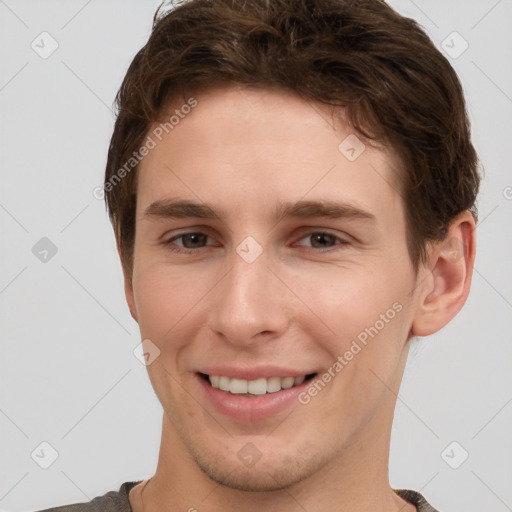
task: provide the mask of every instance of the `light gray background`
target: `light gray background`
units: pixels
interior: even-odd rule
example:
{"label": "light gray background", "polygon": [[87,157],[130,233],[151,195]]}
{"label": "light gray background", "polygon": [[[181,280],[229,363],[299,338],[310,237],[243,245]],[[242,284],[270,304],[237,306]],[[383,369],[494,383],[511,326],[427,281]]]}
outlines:
{"label": "light gray background", "polygon": [[[107,149],[113,125],[112,101],[130,61],[148,37],[158,0],[124,0],[54,1],[0,0],[0,313],[0,510],[23,511],[82,501],[117,488],[124,481],[149,477],[156,467],[162,410],[151,388],[144,366],[132,355],[140,336],[124,302],[121,271],[104,206],[92,193],[102,182]],[[392,487],[419,489],[440,511],[512,511],[512,325],[511,235],[512,191],[511,152],[512,140],[512,4],[510,0],[447,1],[399,0],[390,3],[399,11],[420,21],[437,45],[450,44],[452,53],[462,49],[463,40],[450,34],[457,30],[470,47],[452,62],[464,84],[473,125],[474,141],[486,172],[479,203],[478,252],[471,296],[459,316],[438,334],[414,343],[398,401],[391,448],[390,472]],[[43,30],[49,32],[60,46],[48,59],[42,59],[30,46]],[[33,245],[46,236],[57,246],[58,253],[44,264],[32,252]],[[39,466],[52,452],[39,445],[46,440],[58,453],[58,459],[46,470]],[[446,464],[461,461],[465,449],[470,457],[456,470]],[[459,443],[444,458],[440,455],[452,441]]]}

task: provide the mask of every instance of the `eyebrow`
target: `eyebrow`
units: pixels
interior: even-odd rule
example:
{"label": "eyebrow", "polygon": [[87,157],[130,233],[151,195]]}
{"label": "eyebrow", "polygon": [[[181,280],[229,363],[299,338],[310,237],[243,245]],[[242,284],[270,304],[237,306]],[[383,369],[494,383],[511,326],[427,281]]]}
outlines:
{"label": "eyebrow", "polygon": [[[278,222],[286,218],[299,218],[303,219],[319,217],[336,219],[345,218],[365,220],[375,222],[376,218],[372,213],[347,203],[328,200],[301,200],[294,203],[289,202],[280,203],[274,211],[274,221]],[[222,220],[223,213],[207,203],[199,203],[183,199],[169,199],[155,201],[144,210],[144,218],[196,218],[218,220]]]}

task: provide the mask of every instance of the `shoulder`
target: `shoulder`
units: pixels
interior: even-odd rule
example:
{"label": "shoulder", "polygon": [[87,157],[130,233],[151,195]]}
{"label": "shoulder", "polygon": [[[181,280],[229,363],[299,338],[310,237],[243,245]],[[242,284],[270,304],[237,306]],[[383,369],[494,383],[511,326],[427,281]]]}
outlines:
{"label": "shoulder", "polygon": [[88,502],[67,505],[50,508],[39,511],[40,512],[131,512],[131,508],[129,503],[128,494],[131,489],[141,481],[136,481],[134,482],[127,482],[123,483],[118,491],[111,491]]}
{"label": "shoulder", "polygon": [[408,502],[415,505],[417,509],[417,512],[439,512],[437,509],[433,508],[419,492],[413,490],[403,489],[394,489],[395,493]]}

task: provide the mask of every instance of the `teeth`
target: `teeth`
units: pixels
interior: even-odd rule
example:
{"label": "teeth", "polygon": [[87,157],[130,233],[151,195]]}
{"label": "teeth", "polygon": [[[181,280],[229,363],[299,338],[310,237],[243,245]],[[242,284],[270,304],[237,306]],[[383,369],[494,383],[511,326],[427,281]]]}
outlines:
{"label": "teeth", "polygon": [[230,383],[229,390],[231,393],[236,394],[242,394],[247,393],[248,385],[248,381],[240,379],[233,378]]}
{"label": "teeth", "polygon": [[220,377],[219,378],[219,389],[223,390],[224,391],[229,391],[230,389],[230,380],[228,377],[222,376]]}
{"label": "teeth", "polygon": [[265,378],[249,381],[244,381],[247,382],[247,389],[250,394],[257,395],[262,395],[266,394],[267,390],[267,381]]}
{"label": "teeth", "polygon": [[282,378],[281,386],[283,389],[287,389],[291,388],[294,384],[294,378],[292,377],[287,377],[283,379]]}
{"label": "teeth", "polygon": [[262,378],[250,381],[235,378],[231,379],[225,376],[208,376],[212,387],[235,394],[240,394],[263,395],[267,393],[272,393],[277,392],[283,389],[288,389],[294,386],[297,386],[303,383],[305,379],[305,375],[297,377],[287,377],[283,378],[277,377],[272,377],[268,379]]}
{"label": "teeth", "polygon": [[299,376],[301,377],[296,377],[294,380],[294,384],[295,386],[299,385],[303,383],[305,379],[305,376]]}
{"label": "teeth", "polygon": [[272,377],[266,380],[266,391],[270,393],[276,392],[281,390],[281,378],[277,377]]}

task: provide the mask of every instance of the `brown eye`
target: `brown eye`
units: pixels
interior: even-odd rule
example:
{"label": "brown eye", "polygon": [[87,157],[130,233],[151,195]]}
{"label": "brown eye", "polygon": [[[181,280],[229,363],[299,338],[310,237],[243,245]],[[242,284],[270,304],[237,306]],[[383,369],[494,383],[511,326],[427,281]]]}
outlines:
{"label": "brown eye", "polygon": [[[182,253],[189,253],[199,252],[199,250],[207,246],[208,235],[200,232],[192,232],[188,233],[185,233],[175,236],[164,242],[164,245],[171,249],[173,252]],[[182,243],[178,243],[179,239]]]}
{"label": "brown eye", "polygon": [[189,233],[175,238],[174,240],[179,239],[183,239],[183,247],[191,249],[201,247],[203,247],[206,243],[208,236],[202,233]]}
{"label": "brown eye", "polygon": [[[343,246],[349,243],[348,242],[332,234],[325,232],[311,232],[302,238],[301,240],[309,240],[312,248],[317,249],[329,249],[336,246]],[[304,246],[304,244],[300,244],[300,245]]]}

